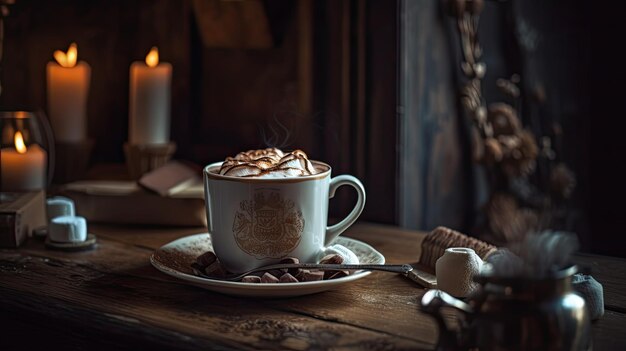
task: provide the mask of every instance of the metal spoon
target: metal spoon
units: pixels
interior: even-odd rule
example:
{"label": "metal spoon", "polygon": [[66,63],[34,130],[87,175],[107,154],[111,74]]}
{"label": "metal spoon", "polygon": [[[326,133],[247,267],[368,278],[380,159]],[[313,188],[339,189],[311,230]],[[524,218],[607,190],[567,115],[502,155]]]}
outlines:
{"label": "metal spoon", "polygon": [[283,264],[277,264],[260,267],[238,274],[229,275],[222,277],[216,277],[208,276],[194,268],[194,270],[197,275],[213,280],[232,281],[239,281],[244,277],[256,272],[263,271],[268,271],[278,269],[292,269],[296,268],[307,269],[332,270],[369,270],[399,273],[427,288],[433,288],[436,284],[436,278],[432,275],[418,270],[408,264],[396,265],[374,264],[325,264],[303,263],[294,264],[292,263],[287,263]]}

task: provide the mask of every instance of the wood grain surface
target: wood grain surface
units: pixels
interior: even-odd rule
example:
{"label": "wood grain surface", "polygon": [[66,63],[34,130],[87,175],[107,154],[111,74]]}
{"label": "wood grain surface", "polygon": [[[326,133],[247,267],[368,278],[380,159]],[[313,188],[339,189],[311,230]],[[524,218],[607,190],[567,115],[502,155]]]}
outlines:
{"label": "wood grain surface", "polygon": [[[157,247],[182,236],[203,232],[204,228],[163,228],[94,226],[89,230],[98,236],[98,247],[92,251],[69,253],[45,249],[42,241],[32,239],[18,250],[0,250],[0,324],[7,327],[12,338],[0,338],[0,349],[21,349],[40,345],[43,340],[72,349],[132,349],[152,347],[159,349],[284,349],[292,350],[348,349],[394,350],[399,349],[432,349],[439,334],[431,318],[418,311],[418,302],[424,290],[401,276],[387,273],[376,273],[337,290],[303,297],[280,299],[235,298],[186,285],[155,270],[149,263],[149,256]],[[604,318],[593,325],[597,349],[626,344],[626,337],[620,331],[626,319],[626,314],[618,311],[623,305],[617,290],[624,285],[624,263],[618,260],[586,256],[582,260],[593,267],[595,277],[605,285],[607,312]],[[359,224],[350,229],[348,236],[367,242],[385,255],[388,263],[412,263],[418,260],[423,234],[381,225]],[[453,323],[452,311],[447,318]]]}
{"label": "wood grain surface", "polygon": [[[105,346],[139,345],[143,342],[163,347],[244,349],[261,348],[295,349],[360,348],[383,349],[399,349],[432,348],[437,332],[428,317],[419,315],[416,304],[422,290],[409,281],[394,275],[376,273],[342,290],[300,298],[273,300],[235,298],[184,285],[174,279],[160,273],[150,266],[148,259],[154,249],[180,236],[201,232],[202,228],[171,229],[108,227],[93,226],[90,230],[98,236],[98,248],[92,251],[73,253],[46,250],[41,241],[33,240],[19,250],[5,250],[0,253],[0,309],[6,317],[19,315],[25,330],[44,329],[50,324],[56,327],[46,331],[77,347],[86,346],[95,340]],[[365,232],[373,245],[380,241],[389,241],[371,229]],[[419,236],[404,233],[404,239],[419,248]],[[388,253],[388,260],[403,261],[403,254]],[[379,309],[381,313],[372,314],[371,309]],[[91,337],[81,338],[84,332]],[[121,344],[113,342],[118,337]],[[379,286],[373,292],[372,285]]]}

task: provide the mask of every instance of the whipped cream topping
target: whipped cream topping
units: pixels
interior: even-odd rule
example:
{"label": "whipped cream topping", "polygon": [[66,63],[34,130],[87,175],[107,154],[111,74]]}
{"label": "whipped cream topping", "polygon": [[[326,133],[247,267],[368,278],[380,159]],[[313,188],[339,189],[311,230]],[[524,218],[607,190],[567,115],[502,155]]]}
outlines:
{"label": "whipped cream topping", "polygon": [[295,150],[291,152],[284,152],[277,148],[266,148],[268,149],[252,150],[242,152],[233,157],[227,157],[219,170],[219,174],[228,176],[243,177],[268,178],[282,178],[312,175],[318,172],[309,160],[306,154],[300,150]]}

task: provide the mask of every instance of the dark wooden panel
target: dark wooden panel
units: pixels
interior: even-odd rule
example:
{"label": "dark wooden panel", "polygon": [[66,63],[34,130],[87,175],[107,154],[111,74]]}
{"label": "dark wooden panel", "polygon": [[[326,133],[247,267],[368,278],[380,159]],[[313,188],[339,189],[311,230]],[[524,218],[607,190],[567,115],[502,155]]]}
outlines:
{"label": "dark wooden panel", "polygon": [[456,64],[453,58],[447,28],[447,19],[441,10],[439,2],[423,1],[403,1],[403,14],[400,37],[402,47],[400,77],[401,94],[400,169],[400,224],[407,227],[429,230],[439,225],[460,229],[464,228],[466,220],[467,190],[472,187],[469,166],[463,152],[466,148],[464,144],[462,125],[456,103],[457,98],[453,72]]}
{"label": "dark wooden panel", "polygon": [[398,77],[400,67],[398,41],[398,28],[399,18],[397,1],[375,0],[369,2],[365,12],[364,25],[366,29],[365,47],[359,55],[365,58],[366,64],[363,77],[365,88],[358,96],[363,101],[366,126],[363,135],[359,134],[359,143],[365,150],[366,154],[360,158],[359,172],[365,172],[365,180],[368,186],[368,198],[372,205],[368,208],[367,219],[390,224],[398,222],[398,192],[400,188],[398,182],[398,130],[399,121],[397,111],[399,90]]}
{"label": "dark wooden panel", "polygon": [[349,1],[339,0],[341,1],[315,1],[314,6],[316,23],[322,23],[326,25],[315,25],[314,30],[314,51],[317,59],[314,64],[314,70],[316,78],[314,85],[314,107],[319,119],[319,136],[321,143],[321,153],[327,162],[332,165],[335,174],[350,172],[349,123],[350,115],[349,92],[349,20]]}
{"label": "dark wooden panel", "polygon": [[[324,141],[322,154],[333,167],[335,174],[350,173],[362,180],[366,188],[368,198],[362,218],[394,224],[397,220],[396,208],[397,126],[396,106],[397,96],[397,27],[398,15],[395,1],[344,1],[315,2],[315,51],[317,60],[314,67],[315,77],[315,109],[322,127],[320,139]],[[336,216],[342,216],[354,203],[354,196],[347,190],[340,190],[330,210]]]}
{"label": "dark wooden panel", "polygon": [[[199,89],[194,95],[196,108],[189,119],[191,127],[189,137],[193,148],[188,156],[197,162],[204,163],[221,160],[246,149],[276,146],[287,149],[298,148],[313,153],[303,140],[310,139],[307,126],[309,115],[299,104],[301,100],[300,91],[307,82],[301,83],[299,79],[306,68],[299,65],[302,59],[299,47],[302,39],[299,34],[310,35],[301,23],[306,21],[307,11],[298,11],[297,6],[288,6],[289,14],[285,22],[284,39],[272,48],[260,50],[248,49],[224,49],[205,47],[199,42],[194,40],[195,52],[199,57],[194,59],[192,67],[193,71],[194,89]],[[305,6],[302,2],[293,5]]]}

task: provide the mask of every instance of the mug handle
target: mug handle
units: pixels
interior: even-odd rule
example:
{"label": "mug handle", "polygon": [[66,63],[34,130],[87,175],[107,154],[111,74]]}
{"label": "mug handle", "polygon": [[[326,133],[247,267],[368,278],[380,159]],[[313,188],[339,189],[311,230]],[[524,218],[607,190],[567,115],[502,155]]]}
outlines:
{"label": "mug handle", "polygon": [[325,246],[327,246],[338,236],[354,223],[364,209],[366,197],[364,186],[362,184],[356,177],[349,175],[340,175],[330,180],[329,191],[329,199],[333,198],[337,189],[341,186],[346,185],[352,186],[357,192],[358,197],[356,205],[348,215],[340,222],[334,225],[327,227],[325,238]]}

